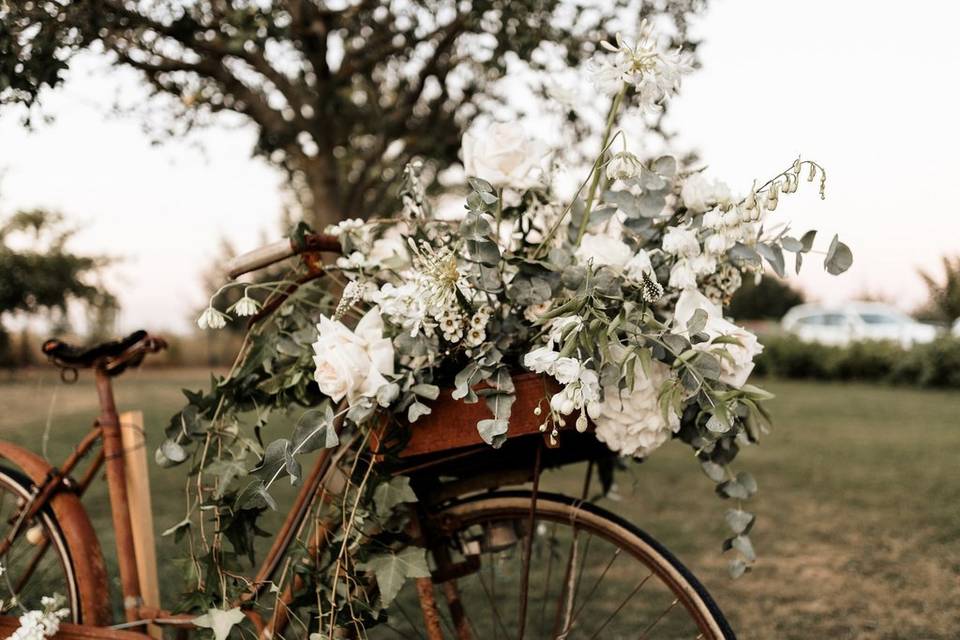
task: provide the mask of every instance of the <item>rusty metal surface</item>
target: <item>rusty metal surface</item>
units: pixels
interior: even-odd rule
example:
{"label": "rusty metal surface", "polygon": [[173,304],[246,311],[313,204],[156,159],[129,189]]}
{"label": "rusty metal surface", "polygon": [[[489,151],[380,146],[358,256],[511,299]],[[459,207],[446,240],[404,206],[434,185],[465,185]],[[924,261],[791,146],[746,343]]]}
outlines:
{"label": "rusty metal surface", "polygon": [[[66,543],[73,554],[71,559],[78,584],[81,609],[81,619],[87,624],[106,625],[111,622],[109,600],[103,596],[108,592],[107,574],[100,545],[85,509],[77,496],[67,491],[58,491],[50,495],[48,504],[61,528]],[[38,455],[11,443],[0,441],[0,456],[22,471],[36,486],[43,487],[54,468]]]}
{"label": "rusty metal surface", "polygon": [[104,370],[98,368],[96,372],[96,385],[100,401],[101,413],[98,424],[102,432],[102,438],[107,480],[120,575],[124,611],[127,621],[134,621],[140,618],[138,610],[142,603],[127,491],[124,459],[119,420],[114,401],[110,377]]}

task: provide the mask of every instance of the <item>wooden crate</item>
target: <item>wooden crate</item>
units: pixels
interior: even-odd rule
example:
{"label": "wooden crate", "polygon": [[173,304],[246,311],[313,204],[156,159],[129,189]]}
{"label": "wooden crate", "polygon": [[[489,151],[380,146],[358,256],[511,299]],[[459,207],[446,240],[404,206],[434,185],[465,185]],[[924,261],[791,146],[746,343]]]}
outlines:
{"label": "wooden crate", "polygon": [[[427,404],[431,407],[431,413],[421,417],[412,425],[388,425],[382,441],[375,443],[375,447],[391,451],[394,455],[403,458],[459,449],[484,444],[476,425],[480,420],[493,418],[493,414],[482,397],[478,402],[469,404],[452,398],[453,389],[442,389],[437,399]],[[513,376],[516,393],[516,400],[512,407],[507,436],[511,438],[539,432],[539,426],[548,415],[550,397],[559,391],[561,387],[553,380],[534,373],[524,373]],[[404,444],[397,442],[400,431],[409,431],[409,440]],[[541,416],[536,416],[534,411],[538,405],[541,409]],[[485,385],[478,385],[475,390],[482,390]]]}

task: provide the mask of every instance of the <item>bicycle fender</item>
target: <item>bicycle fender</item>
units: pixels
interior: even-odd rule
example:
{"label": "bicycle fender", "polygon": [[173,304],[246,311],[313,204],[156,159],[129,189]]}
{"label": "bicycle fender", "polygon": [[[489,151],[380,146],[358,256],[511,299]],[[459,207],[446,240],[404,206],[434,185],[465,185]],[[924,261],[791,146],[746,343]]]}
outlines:
{"label": "bicycle fender", "polygon": [[[111,623],[111,617],[106,567],[100,544],[89,518],[78,496],[68,491],[57,491],[50,499],[49,506],[59,525],[68,548],[76,576],[81,605],[81,619],[85,625],[105,626]],[[45,459],[26,449],[12,443],[0,441],[0,458],[7,460],[16,467],[36,485],[41,486],[55,469]]]}

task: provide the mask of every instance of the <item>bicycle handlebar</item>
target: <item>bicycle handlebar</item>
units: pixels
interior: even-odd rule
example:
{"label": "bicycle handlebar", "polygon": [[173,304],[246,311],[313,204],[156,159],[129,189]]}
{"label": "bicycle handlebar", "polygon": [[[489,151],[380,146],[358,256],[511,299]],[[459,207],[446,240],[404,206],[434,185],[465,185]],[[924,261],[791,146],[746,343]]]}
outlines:
{"label": "bicycle handlebar", "polygon": [[298,254],[308,252],[324,252],[339,253],[341,249],[339,240],[334,236],[323,234],[310,234],[305,236],[302,246],[296,246],[292,240],[278,241],[235,257],[227,263],[226,269],[230,278],[234,279],[244,274],[261,269]]}

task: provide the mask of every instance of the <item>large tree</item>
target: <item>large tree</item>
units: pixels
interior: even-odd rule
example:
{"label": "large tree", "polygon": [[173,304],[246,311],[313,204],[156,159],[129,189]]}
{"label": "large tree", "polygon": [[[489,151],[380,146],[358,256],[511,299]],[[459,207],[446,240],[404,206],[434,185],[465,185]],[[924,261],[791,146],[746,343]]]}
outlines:
{"label": "large tree", "polygon": [[44,315],[58,325],[65,326],[68,307],[72,304],[83,304],[91,314],[93,333],[103,330],[108,330],[116,304],[115,297],[99,282],[98,275],[101,268],[110,262],[107,257],[76,254],[67,246],[73,232],[59,214],[37,210],[19,212],[0,220],[0,360],[5,359],[4,346],[10,343],[5,325],[17,315]]}
{"label": "large tree", "polygon": [[87,48],[105,52],[115,64],[135,68],[143,74],[167,118],[165,129],[175,135],[215,121],[220,112],[236,112],[255,124],[259,133],[255,151],[288,172],[291,185],[314,225],[346,217],[386,213],[392,208],[402,166],[415,157],[425,161],[425,176],[433,182],[437,167],[456,163],[462,134],[476,114],[507,103],[498,83],[511,63],[536,71],[555,64],[579,65],[613,29],[631,30],[643,17],[653,19],[689,52],[696,48],[686,32],[688,19],[706,0],[607,1],[497,0],[0,0],[0,102],[33,105],[44,88],[58,85],[73,53]]}

